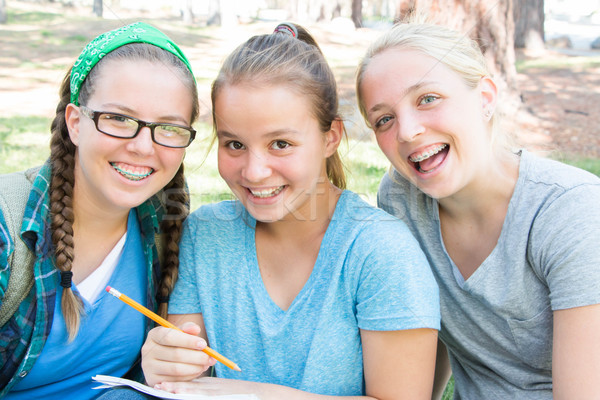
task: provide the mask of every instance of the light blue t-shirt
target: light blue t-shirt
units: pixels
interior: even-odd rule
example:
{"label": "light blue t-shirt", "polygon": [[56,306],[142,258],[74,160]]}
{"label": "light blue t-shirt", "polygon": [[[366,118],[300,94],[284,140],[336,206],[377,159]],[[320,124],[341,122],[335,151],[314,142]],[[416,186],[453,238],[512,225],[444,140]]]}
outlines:
{"label": "light blue t-shirt", "polygon": [[[79,332],[73,342],[68,343],[68,336],[61,308],[62,287],[57,292],[54,317],[50,334],[38,359],[28,375],[12,388],[5,398],[9,400],[24,399],[91,399],[103,394],[103,390],[92,390],[99,384],[90,379],[97,374],[121,376],[129,370],[138,357],[144,340],[145,322],[143,315],[103,290],[92,305],[82,298],[86,313],[82,318]],[[135,210],[131,210],[128,221],[127,236],[118,264],[109,281],[109,285],[116,288],[141,304],[145,304],[147,281],[145,260],[138,221]]]}
{"label": "light blue t-shirt", "polygon": [[216,365],[217,376],[221,377],[279,384],[318,394],[341,395],[364,395],[363,360],[360,329],[389,331],[422,328],[439,329],[439,300],[437,287],[425,257],[417,243],[404,223],[384,212],[371,206],[349,191],[344,191],[339,199],[332,219],[324,236],[312,274],[286,312],[273,302],[264,286],[257,261],[255,238],[255,221],[237,201],[204,206],[192,213],[186,221],[180,249],[180,273],[169,307],[170,314],[202,313],[210,346],[239,365],[243,372],[233,371],[220,363]]}

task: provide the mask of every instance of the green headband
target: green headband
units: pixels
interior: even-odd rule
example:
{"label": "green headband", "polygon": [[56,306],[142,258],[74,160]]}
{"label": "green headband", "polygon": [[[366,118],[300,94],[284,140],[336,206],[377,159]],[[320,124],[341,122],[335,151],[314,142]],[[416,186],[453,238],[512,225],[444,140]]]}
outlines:
{"label": "green headband", "polygon": [[163,49],[175,55],[186,65],[193,77],[194,76],[187,58],[175,43],[159,30],[143,22],[138,22],[101,34],[89,43],[88,43],[74,64],[72,68],[70,79],[71,103],[79,105],[78,99],[81,86],[91,70],[105,55],[118,48],[124,45],[132,43],[148,43]]}

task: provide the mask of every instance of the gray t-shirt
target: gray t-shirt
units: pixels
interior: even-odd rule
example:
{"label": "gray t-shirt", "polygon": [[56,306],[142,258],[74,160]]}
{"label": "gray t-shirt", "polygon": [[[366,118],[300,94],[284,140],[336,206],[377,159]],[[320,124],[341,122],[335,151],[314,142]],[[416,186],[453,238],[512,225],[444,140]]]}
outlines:
{"label": "gray t-shirt", "polygon": [[473,274],[465,281],[446,251],[441,236],[437,201],[424,194],[394,171],[382,180],[378,195],[378,206],[404,220],[420,243],[429,260],[440,289],[442,324],[440,337],[448,349],[455,382],[455,399],[552,399],[552,363],[553,311],[600,303],[600,178],[585,171],[534,155],[522,150],[518,179],[496,247]]}

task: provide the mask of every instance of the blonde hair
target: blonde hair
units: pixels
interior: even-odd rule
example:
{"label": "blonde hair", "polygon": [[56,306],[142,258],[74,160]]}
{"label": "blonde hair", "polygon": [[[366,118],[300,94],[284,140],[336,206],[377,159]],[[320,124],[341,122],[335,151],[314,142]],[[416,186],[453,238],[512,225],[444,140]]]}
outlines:
{"label": "blonde hair", "polygon": [[[317,43],[304,27],[293,25],[297,31],[297,38],[287,33],[276,33],[254,36],[234,50],[226,59],[212,85],[211,93],[213,121],[213,126],[216,130],[215,102],[220,90],[225,86],[243,83],[262,84],[279,84],[289,86],[310,99],[314,116],[318,121],[322,133],[330,131],[333,121],[339,119],[337,86],[335,78]],[[335,186],[344,189],[346,185],[344,169],[338,151],[326,159],[327,174],[329,179]]]}

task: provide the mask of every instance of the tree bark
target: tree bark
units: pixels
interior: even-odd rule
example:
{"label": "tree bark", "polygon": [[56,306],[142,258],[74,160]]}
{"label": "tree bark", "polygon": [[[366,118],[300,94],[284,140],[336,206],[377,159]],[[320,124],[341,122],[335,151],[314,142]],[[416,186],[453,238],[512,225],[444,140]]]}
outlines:
{"label": "tree bark", "polygon": [[0,0],[0,24],[5,24],[7,21],[7,15],[6,4],[6,0]]}
{"label": "tree bark", "polygon": [[97,16],[98,17],[102,18],[103,14],[103,1],[101,0],[94,0],[93,5],[93,14]]}
{"label": "tree bark", "polygon": [[362,0],[352,0],[352,15],[351,13],[352,20],[356,28],[358,28],[362,27],[363,23],[362,18]]}
{"label": "tree bark", "polygon": [[[486,59],[493,74],[503,79],[510,91],[516,91],[516,76],[514,42],[515,29],[514,22],[513,0],[499,0],[492,2],[476,0],[401,0],[396,13],[396,17],[413,13],[427,15],[428,20],[435,23],[440,23],[467,34],[478,43]],[[397,11],[401,9],[401,14]]]}
{"label": "tree bark", "polygon": [[192,0],[186,0],[183,5],[182,10],[182,15],[184,24],[191,25],[194,23],[193,4]]}
{"label": "tree bark", "polygon": [[524,48],[528,50],[543,50],[545,41],[544,32],[544,22],[545,18],[544,9],[544,0],[515,0],[514,10],[515,30],[515,48]]}
{"label": "tree bark", "polygon": [[415,10],[416,6],[416,0],[399,0],[397,4],[394,19],[394,23],[396,23],[409,19],[413,14]]}

